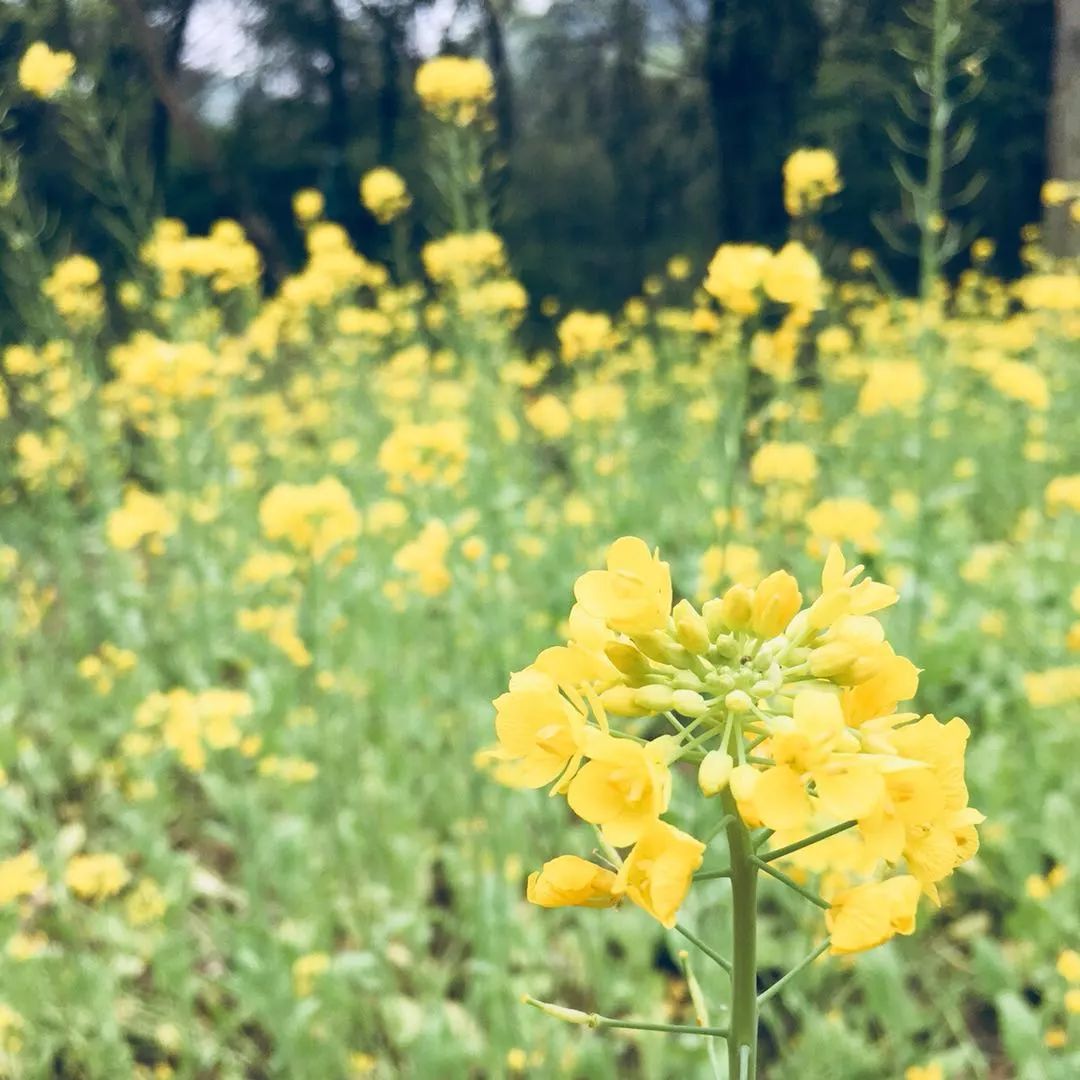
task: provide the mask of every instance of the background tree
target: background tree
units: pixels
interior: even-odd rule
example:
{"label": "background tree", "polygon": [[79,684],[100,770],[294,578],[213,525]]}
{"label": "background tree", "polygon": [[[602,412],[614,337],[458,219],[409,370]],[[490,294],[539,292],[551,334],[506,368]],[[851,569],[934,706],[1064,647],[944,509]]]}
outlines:
{"label": "background tree", "polygon": [[[299,186],[317,186],[359,245],[379,255],[386,239],[355,198],[363,172],[381,162],[401,170],[420,199],[415,242],[441,225],[427,186],[420,118],[410,86],[418,63],[433,49],[485,56],[496,75],[495,127],[490,164],[498,227],[506,234],[517,271],[535,298],[553,294],[587,307],[615,307],[677,251],[702,263],[720,240],[782,241],[788,227],[781,200],[780,165],[794,147],[828,145],[840,158],[846,188],[824,220],[838,260],[853,246],[881,246],[870,219],[900,207],[886,126],[903,122],[892,91],[909,73],[893,47],[903,15],[890,0],[591,0],[556,0],[546,6],[520,0],[118,0],[43,0],[31,5],[0,1],[0,80],[12,89],[18,58],[34,39],[74,50],[83,74],[97,82],[105,126],[122,140],[132,163],[149,162],[158,209],[203,230],[223,215],[242,219],[274,269],[302,258],[301,238],[292,221],[290,197]],[[1016,272],[1019,228],[1039,217],[1038,189],[1048,173],[1080,178],[1078,0],[979,0],[970,19],[970,51],[985,68],[986,89],[967,110],[976,130],[968,165],[988,178],[976,207],[956,210],[958,221],[999,240],[998,270]],[[54,252],[78,248],[105,260],[115,257],[87,168],[60,139],[56,111],[9,90],[5,145],[21,148],[23,184],[49,208],[44,243]],[[245,63],[227,75],[208,61],[192,29],[211,13],[227,16],[214,38],[243,50]],[[913,260],[899,253],[885,254],[887,265],[902,284],[913,285]],[[1051,109],[1051,40],[1055,77]]]}

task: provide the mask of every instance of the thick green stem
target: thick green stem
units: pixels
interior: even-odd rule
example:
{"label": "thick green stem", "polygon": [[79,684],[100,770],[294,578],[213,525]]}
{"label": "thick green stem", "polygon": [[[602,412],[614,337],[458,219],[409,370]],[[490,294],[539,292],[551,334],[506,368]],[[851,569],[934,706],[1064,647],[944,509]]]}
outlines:
{"label": "thick green stem", "polygon": [[733,816],[727,830],[731,866],[733,949],[731,979],[732,998],[728,1043],[730,1080],[755,1080],[758,1027],[756,941],[756,894],[758,865],[755,860],[749,831],[739,815],[735,800],[730,791],[723,792],[724,810]]}
{"label": "thick green stem", "polygon": [[924,303],[930,300],[936,285],[940,267],[940,245],[938,240],[945,161],[945,135],[949,114],[946,97],[948,70],[948,44],[945,36],[949,23],[949,0],[934,0],[932,52],[930,67],[929,105],[930,113],[926,180],[923,196],[923,213],[919,222],[921,236],[920,251],[920,296]]}

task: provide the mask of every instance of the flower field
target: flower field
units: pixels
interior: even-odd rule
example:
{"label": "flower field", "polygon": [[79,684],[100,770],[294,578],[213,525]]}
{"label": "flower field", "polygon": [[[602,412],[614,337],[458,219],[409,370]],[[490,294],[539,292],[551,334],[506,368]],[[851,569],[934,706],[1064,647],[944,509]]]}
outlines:
{"label": "flower field", "polygon": [[[416,84],[431,119],[433,169],[453,226],[410,260],[402,240],[387,263],[357,250],[311,190],[293,200],[307,255],[303,268],[268,288],[259,252],[233,220],[196,235],[163,218],[139,242],[132,270],[113,279],[78,252],[44,266],[25,299],[26,335],[0,352],[0,1072],[3,1077],[737,1077],[748,984],[760,1076],[1068,1080],[1080,1070],[1080,268],[1026,237],[1024,277],[1000,280],[989,241],[975,241],[972,268],[912,299],[897,294],[868,250],[837,258],[811,222],[842,181],[828,152],[796,153],[785,176],[793,239],[781,247],[721,244],[707,267],[676,255],[613,315],[528,297],[482,201],[481,121],[491,78],[482,65],[435,65]],[[359,196],[391,236],[416,207],[404,181],[386,168],[366,177]],[[53,52],[29,65],[23,87],[62,110],[71,69]],[[10,192],[0,206],[10,236],[33,193]],[[1060,184],[1045,197],[1061,204],[1080,194]]]}

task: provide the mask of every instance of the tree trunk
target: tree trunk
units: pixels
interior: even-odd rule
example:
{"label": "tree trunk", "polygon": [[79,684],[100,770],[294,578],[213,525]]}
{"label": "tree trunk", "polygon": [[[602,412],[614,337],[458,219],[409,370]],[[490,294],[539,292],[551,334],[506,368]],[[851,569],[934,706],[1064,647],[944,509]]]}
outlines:
{"label": "tree trunk", "polygon": [[[167,177],[170,135],[170,117],[168,108],[158,95],[154,102],[151,124],[150,145],[154,179],[159,191],[164,189]],[[163,71],[170,82],[174,82],[179,70],[187,26],[196,0],[182,0],[165,35],[162,60]]]}
{"label": "tree trunk", "polygon": [[613,243],[622,247],[620,287],[627,293],[640,287],[644,265],[644,187],[642,138],[647,119],[645,113],[645,89],[642,73],[645,39],[645,16],[638,0],[618,0],[613,13],[613,35],[615,51],[611,89],[611,124],[608,141],[608,148],[615,173],[616,199]]}
{"label": "tree trunk", "polygon": [[[1049,114],[1047,155],[1049,178],[1080,184],[1080,0],[1055,0],[1055,23],[1053,44],[1052,91]],[[1080,255],[1080,224],[1070,221],[1068,206],[1047,208],[1045,223],[1046,244],[1050,250],[1061,255]]]}
{"label": "tree trunk", "polygon": [[169,113],[171,124],[185,135],[193,156],[207,171],[211,188],[223,197],[234,196],[239,211],[238,216],[252,241],[262,252],[272,281],[283,277],[287,263],[278,238],[266,220],[257,209],[251,190],[242,176],[232,176],[224,170],[214,144],[165,71],[157,39],[138,0],[116,0],[117,6],[127,17],[135,45],[149,74],[155,93]]}
{"label": "tree trunk", "polygon": [[378,92],[378,125],[379,161],[388,166],[395,161],[398,126],[402,109],[402,57],[405,53],[404,32],[396,14],[376,7],[366,9],[379,28],[380,80]]}
{"label": "tree trunk", "polygon": [[328,216],[345,222],[356,217],[356,193],[350,185],[346,151],[351,132],[351,121],[348,92],[346,87],[342,17],[335,0],[322,0],[321,11],[324,49],[329,62],[326,74],[328,101],[325,130],[329,152],[328,169],[330,178],[328,194]]}

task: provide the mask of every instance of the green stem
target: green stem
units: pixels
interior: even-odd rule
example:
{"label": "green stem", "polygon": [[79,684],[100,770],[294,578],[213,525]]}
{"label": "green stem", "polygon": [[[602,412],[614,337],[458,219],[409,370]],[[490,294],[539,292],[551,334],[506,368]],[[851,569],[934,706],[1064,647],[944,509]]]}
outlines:
{"label": "green stem", "polygon": [[803,887],[786,874],[762,860],[755,857],[754,861],[757,867],[823,910],[828,910],[832,905],[816,894]]}
{"label": "green stem", "polygon": [[681,924],[677,923],[674,929],[689,941],[724,970],[730,974],[732,970],[731,962],[721,955]]}
{"label": "green stem", "polygon": [[722,869],[705,871],[694,874],[693,879],[695,882],[730,878],[731,874],[730,868],[724,868]]}
{"label": "green stem", "polygon": [[728,788],[722,794],[725,812],[731,814],[733,819],[726,828],[731,862],[733,952],[731,978],[732,990],[729,1039],[728,1043],[729,1073],[731,1080],[754,1080],[756,1073],[756,1060],[758,1032],[756,938],[756,895],[758,866],[755,860],[749,831],[739,815],[736,800]]}
{"label": "green stem", "polygon": [[662,1032],[678,1034],[691,1034],[728,1039],[729,1033],[727,1028],[692,1025],[682,1025],[618,1019],[567,1008],[544,1002],[529,996],[523,996],[522,1002],[558,1019],[589,1028],[605,1028]]}
{"label": "green stem", "polygon": [[858,823],[854,820],[848,820],[792,843],[759,856],[760,862],[767,863],[793,853],[845,831]]}
{"label": "green stem", "polygon": [[930,67],[929,106],[930,111],[926,182],[923,194],[923,212],[920,222],[920,296],[925,303],[932,295],[939,274],[940,249],[935,226],[940,215],[945,153],[945,134],[949,115],[946,99],[948,46],[945,37],[949,19],[949,0],[934,0],[934,8]]}
{"label": "green stem", "polygon": [[711,1037],[728,1038],[730,1033],[727,1028],[690,1025],[679,1025],[621,1020],[590,1014],[590,1027],[649,1031],[682,1034],[692,1034]]}
{"label": "green stem", "polygon": [[758,998],[758,1007],[762,1005],[778,993],[790,981],[811,964],[827,950],[830,944],[830,937],[821,942],[815,949],[777,981],[765,990]]}

